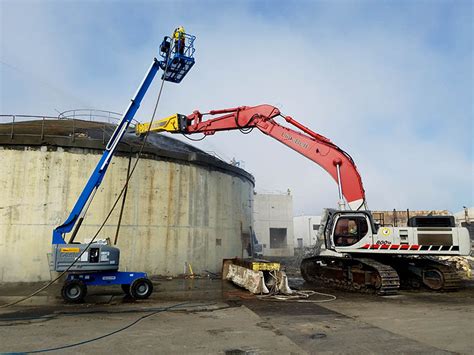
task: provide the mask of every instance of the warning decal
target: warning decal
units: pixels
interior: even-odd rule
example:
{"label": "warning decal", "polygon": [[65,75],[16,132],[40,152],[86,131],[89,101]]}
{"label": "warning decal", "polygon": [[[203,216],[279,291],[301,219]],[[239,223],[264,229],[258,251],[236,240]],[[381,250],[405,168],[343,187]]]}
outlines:
{"label": "warning decal", "polygon": [[81,250],[78,248],[60,248],[60,252],[65,253],[77,253]]}

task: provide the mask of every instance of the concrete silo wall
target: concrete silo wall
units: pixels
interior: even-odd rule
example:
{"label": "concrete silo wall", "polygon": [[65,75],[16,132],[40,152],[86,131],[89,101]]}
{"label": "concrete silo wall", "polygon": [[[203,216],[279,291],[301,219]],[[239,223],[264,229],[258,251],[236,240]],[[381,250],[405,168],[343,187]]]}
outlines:
{"label": "concrete silo wall", "polygon": [[[183,273],[185,262],[190,263],[197,274],[206,270],[214,272],[220,271],[222,258],[243,256],[243,238],[249,235],[251,223],[251,205],[253,182],[244,177],[207,166],[182,161],[160,160],[144,157],[140,161],[129,186],[118,242],[121,252],[121,270],[145,271],[152,275],[175,275]],[[0,282],[49,280],[50,275],[46,254],[50,252],[52,230],[65,220],[100,157],[100,150],[38,146],[28,147],[0,147]],[[83,241],[93,236],[109,211],[125,182],[129,157],[116,155],[95,198],[76,240]],[[114,238],[120,209],[120,202],[98,238]]]}

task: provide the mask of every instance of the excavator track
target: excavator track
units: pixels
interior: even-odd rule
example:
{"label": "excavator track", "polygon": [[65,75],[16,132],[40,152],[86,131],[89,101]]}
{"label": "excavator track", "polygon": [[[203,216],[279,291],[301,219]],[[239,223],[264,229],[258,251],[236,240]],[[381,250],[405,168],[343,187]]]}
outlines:
{"label": "excavator track", "polygon": [[400,276],[403,286],[420,286],[422,285],[431,290],[438,291],[456,291],[462,286],[462,280],[455,267],[447,262],[434,259],[421,257],[417,258],[403,257],[397,257],[390,260],[383,260],[396,269]]}
{"label": "excavator track", "polygon": [[305,281],[313,283],[322,283],[331,287],[351,291],[366,293],[374,293],[380,295],[393,295],[397,293],[400,283],[399,277],[395,269],[390,266],[374,260],[366,258],[353,258],[326,256],[314,256],[303,260],[301,264],[301,273]]}

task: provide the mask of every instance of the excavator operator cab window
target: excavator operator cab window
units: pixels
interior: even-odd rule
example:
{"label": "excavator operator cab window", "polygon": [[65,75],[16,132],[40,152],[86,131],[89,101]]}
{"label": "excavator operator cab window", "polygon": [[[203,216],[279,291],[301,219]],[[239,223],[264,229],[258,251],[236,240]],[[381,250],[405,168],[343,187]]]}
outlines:
{"label": "excavator operator cab window", "polygon": [[360,240],[367,234],[368,230],[368,223],[365,217],[340,217],[337,221],[335,228],[334,237],[334,241],[336,246],[350,246],[356,243]]}

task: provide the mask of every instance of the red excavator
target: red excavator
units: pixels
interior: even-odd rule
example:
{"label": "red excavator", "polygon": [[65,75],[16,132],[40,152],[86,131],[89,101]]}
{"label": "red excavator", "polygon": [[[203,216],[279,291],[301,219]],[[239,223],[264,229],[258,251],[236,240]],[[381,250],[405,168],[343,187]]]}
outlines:
{"label": "red excavator", "polygon": [[[289,116],[282,115],[279,109],[270,105],[258,105],[215,110],[204,113],[196,111],[188,115],[176,114],[156,122],[136,125],[136,133],[159,132],[212,135],[219,131],[239,130],[243,133],[248,133],[255,128],[277,140],[316,163],[328,172],[337,183],[339,196],[339,209],[324,209],[318,239],[322,250],[319,254],[303,259],[301,265],[301,272],[304,279],[309,282],[319,282],[334,287],[365,292],[374,292],[380,295],[396,294],[401,284],[412,287],[424,287],[434,290],[454,290],[459,288],[461,279],[453,266],[435,257],[469,255],[471,248],[469,233],[466,228],[456,227],[453,216],[418,216],[410,218],[406,227],[382,226],[376,223],[367,206],[361,177],[351,156],[324,136],[314,132]],[[285,127],[275,120],[280,117],[297,129]],[[214,116],[206,120],[204,116]]]}

